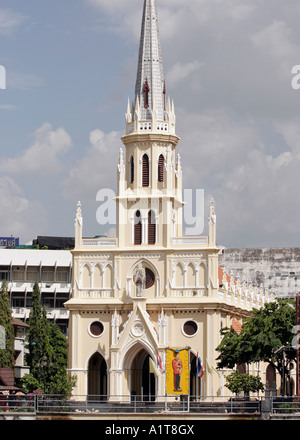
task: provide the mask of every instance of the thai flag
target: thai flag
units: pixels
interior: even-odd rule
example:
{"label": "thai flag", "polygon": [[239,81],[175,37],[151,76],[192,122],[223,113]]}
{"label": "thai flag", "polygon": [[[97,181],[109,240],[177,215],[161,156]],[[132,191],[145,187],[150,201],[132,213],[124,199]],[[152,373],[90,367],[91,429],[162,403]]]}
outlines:
{"label": "thai flag", "polygon": [[197,376],[201,378],[203,376],[204,372],[204,370],[202,362],[200,357],[197,351],[197,359],[196,363],[197,362],[196,366],[197,370],[196,369],[197,373]]}
{"label": "thai flag", "polygon": [[165,372],[163,365],[162,360],[158,351],[157,352],[157,364],[162,374]]}

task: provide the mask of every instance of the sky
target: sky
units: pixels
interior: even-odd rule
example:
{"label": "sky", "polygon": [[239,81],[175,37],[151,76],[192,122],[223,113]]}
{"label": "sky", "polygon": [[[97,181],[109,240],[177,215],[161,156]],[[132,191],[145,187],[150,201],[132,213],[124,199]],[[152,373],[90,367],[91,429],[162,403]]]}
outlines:
{"label": "sky", "polygon": [[[207,223],[209,199],[214,197],[217,219],[217,241],[219,245],[229,247],[298,247],[300,232],[300,207],[299,198],[300,176],[300,90],[292,88],[293,66],[300,65],[300,4],[297,0],[157,0],[162,54],[168,95],[175,101],[176,131],[181,140],[177,148],[182,160],[183,187],[187,189],[205,189],[205,224]],[[116,189],[118,155],[125,128],[125,114],[128,98],[133,99],[137,67],[143,0],[0,0],[0,63],[6,70],[6,89],[0,89],[0,235],[20,237],[20,243],[27,243],[38,235],[73,236],[77,201],[81,200],[85,235],[114,234],[114,225],[99,225],[96,215],[99,204],[95,197],[101,188]]]}

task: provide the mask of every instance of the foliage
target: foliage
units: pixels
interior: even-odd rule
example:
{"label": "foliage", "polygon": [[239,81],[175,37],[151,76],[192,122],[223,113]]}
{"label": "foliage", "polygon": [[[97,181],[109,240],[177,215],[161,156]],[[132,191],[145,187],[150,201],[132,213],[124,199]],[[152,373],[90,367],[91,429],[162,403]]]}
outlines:
{"label": "foliage", "polygon": [[22,391],[26,394],[32,393],[34,391],[38,389],[39,385],[39,381],[31,374],[26,374],[22,377],[21,381],[22,385]]}
{"label": "foliage", "polygon": [[6,349],[0,349],[0,368],[14,368],[14,328],[12,323],[12,319],[10,305],[8,290],[6,281],[3,281],[2,286],[0,292],[0,325],[4,327],[5,331],[5,337]]}
{"label": "foliage", "polygon": [[67,341],[65,337],[62,333],[59,327],[56,323],[52,323],[50,330],[51,341],[53,349],[53,353],[55,361],[53,367],[51,371],[51,375],[48,380],[49,384],[49,389],[50,393],[55,394],[70,394],[73,388],[76,384],[76,377],[67,376],[67,356],[68,352],[67,347]]}
{"label": "foliage", "polygon": [[28,351],[27,362],[30,367],[30,374],[24,376],[21,382],[25,393],[32,392],[38,388],[45,393],[58,394],[70,394],[76,383],[76,378],[67,375],[67,341],[57,324],[53,323],[51,325],[46,315],[46,309],[41,307],[39,286],[35,282],[32,298],[33,305],[29,320]]}
{"label": "foliage", "polygon": [[296,321],[296,313],[294,305],[294,301],[287,299],[277,299],[277,301],[265,304],[264,308],[258,309],[253,309],[251,317],[247,318],[244,323],[240,334],[236,333],[233,329],[222,329],[221,333],[223,338],[217,349],[220,353],[218,360],[218,368],[232,368],[237,364],[249,363],[261,361],[265,361],[271,363],[281,372],[281,356],[275,352],[282,346],[291,346],[293,335],[292,331]]}
{"label": "foliage", "polygon": [[296,412],[297,408],[293,403],[284,403],[279,406],[280,413],[284,413],[289,414],[287,413],[292,413]]}
{"label": "foliage", "polygon": [[232,392],[238,394],[243,392],[248,396],[250,392],[264,391],[264,387],[259,376],[255,376],[245,373],[240,373],[237,371],[235,371],[226,377],[226,381],[225,386]]}
{"label": "foliage", "polygon": [[37,371],[36,366],[40,361],[40,353],[42,350],[41,346],[42,342],[40,339],[42,324],[42,313],[40,297],[40,291],[37,283],[35,283],[33,288],[32,299],[32,309],[30,313],[29,320],[29,332],[28,336],[29,352],[27,356],[26,355],[27,364],[30,368],[31,374],[36,377]]}

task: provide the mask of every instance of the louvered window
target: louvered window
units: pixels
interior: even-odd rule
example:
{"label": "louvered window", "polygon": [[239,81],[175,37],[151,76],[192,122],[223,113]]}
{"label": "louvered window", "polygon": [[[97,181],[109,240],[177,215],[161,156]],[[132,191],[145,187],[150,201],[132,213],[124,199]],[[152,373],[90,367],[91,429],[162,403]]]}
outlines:
{"label": "louvered window", "polygon": [[159,156],[158,165],[158,182],[163,182],[164,180],[164,157],[162,154]]}
{"label": "louvered window", "polygon": [[149,185],[149,159],[147,154],[144,154],[142,160],[142,186],[144,187],[148,187]]}
{"label": "louvered window", "polygon": [[134,160],[133,156],[131,156],[130,163],[130,171],[129,169],[130,176],[129,183],[133,183],[134,181]]}
{"label": "louvered window", "polygon": [[137,211],[135,215],[134,222],[135,222],[134,227],[134,244],[136,245],[140,245],[142,241],[142,231],[141,216],[140,211]]}
{"label": "louvered window", "polygon": [[150,245],[154,245],[156,241],[156,228],[155,215],[153,211],[149,211],[148,216],[148,244]]}

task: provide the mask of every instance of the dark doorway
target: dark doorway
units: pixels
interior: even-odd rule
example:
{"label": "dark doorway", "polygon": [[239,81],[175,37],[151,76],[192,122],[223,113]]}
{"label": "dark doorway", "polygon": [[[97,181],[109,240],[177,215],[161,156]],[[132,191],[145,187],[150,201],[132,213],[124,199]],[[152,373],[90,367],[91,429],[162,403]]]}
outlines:
{"label": "dark doorway", "polygon": [[149,372],[149,360],[150,356],[148,354],[143,364],[142,373],[142,381],[144,397],[143,400],[146,401],[154,401],[155,399],[155,376],[154,374]]}
{"label": "dark doorway", "polygon": [[89,398],[94,399],[96,398],[100,400],[107,400],[107,367],[106,362],[102,355],[98,351],[90,358],[88,368],[88,392]]}

